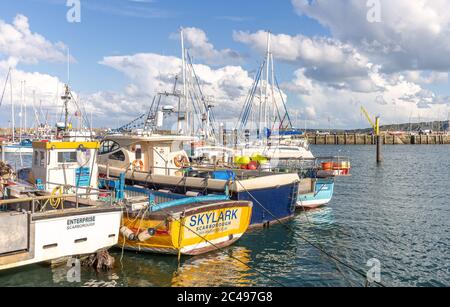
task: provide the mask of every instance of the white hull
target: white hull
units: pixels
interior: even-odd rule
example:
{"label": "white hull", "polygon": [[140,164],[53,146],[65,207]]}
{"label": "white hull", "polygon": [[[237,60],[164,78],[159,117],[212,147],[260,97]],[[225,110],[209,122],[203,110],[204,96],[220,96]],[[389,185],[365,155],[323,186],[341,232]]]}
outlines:
{"label": "white hull", "polygon": [[327,205],[329,202],[330,204],[331,199],[323,199],[319,200],[313,200],[297,202],[297,207],[300,208],[316,208]]}
{"label": "white hull", "polygon": [[[122,212],[119,210],[103,210],[99,212],[92,210],[81,211],[77,209],[70,209],[58,214],[46,213],[30,214],[28,218],[31,221],[26,225],[22,225],[27,228],[28,243],[26,250],[12,250],[8,253],[0,254],[0,270],[3,270],[53,260],[64,257],[91,254],[101,249],[108,248],[117,244]],[[5,248],[26,243],[21,240],[14,242],[14,238],[7,237],[12,231],[7,223],[0,225],[0,241],[2,244],[1,248]],[[14,214],[8,212],[3,214]]]}
{"label": "white hull", "polygon": [[2,149],[3,152],[6,153],[12,153],[16,154],[21,153],[31,154],[33,153],[33,149],[32,148],[22,147],[15,147],[3,146]]}

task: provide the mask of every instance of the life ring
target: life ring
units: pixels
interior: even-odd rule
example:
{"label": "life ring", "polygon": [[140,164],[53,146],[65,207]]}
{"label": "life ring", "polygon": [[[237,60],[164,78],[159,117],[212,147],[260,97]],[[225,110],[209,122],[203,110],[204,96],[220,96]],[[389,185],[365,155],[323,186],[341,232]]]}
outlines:
{"label": "life ring", "polygon": [[177,154],[179,155],[175,156],[174,161],[173,159],[174,164],[177,168],[181,168],[189,164],[189,161],[187,157],[181,154]]}
{"label": "life ring", "polygon": [[142,171],[144,168],[144,162],[143,164],[142,160],[135,160],[134,162],[133,160],[132,166],[133,164],[133,169],[135,170]]}

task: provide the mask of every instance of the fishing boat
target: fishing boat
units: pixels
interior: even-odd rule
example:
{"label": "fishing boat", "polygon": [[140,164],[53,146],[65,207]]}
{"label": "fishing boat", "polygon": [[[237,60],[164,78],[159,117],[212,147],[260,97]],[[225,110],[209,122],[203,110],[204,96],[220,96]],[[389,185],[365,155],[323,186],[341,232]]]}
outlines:
{"label": "fishing boat", "polygon": [[121,221],[122,209],[109,202],[105,202],[98,199],[99,192],[94,192],[97,186],[95,152],[99,146],[99,142],[71,142],[59,141],[55,142],[33,142],[33,161],[32,168],[19,171],[20,176],[28,181],[7,177],[2,179],[1,191],[3,198],[0,202],[0,270],[11,268],[78,255],[88,255],[113,246],[117,243]]}
{"label": "fishing boat", "polygon": [[154,190],[166,190],[179,194],[193,193],[197,195],[230,195],[231,200],[253,202],[252,214],[250,227],[265,226],[293,217],[297,200],[298,186],[300,180],[297,173],[291,173],[275,174],[271,172],[256,172],[249,170],[230,171],[191,164],[188,156],[184,148],[184,143],[190,143],[195,141],[192,137],[176,135],[160,135],[152,133],[143,133],[139,135],[135,134],[109,135],[103,140],[99,154],[99,171],[102,176],[119,178],[124,173],[127,185],[137,185]]}
{"label": "fishing boat", "polygon": [[16,174],[4,164],[1,170],[0,192],[2,197],[0,201],[0,270],[8,269],[40,262],[58,261],[67,257],[89,255],[113,246],[118,242],[122,213],[122,207],[114,203],[111,196],[108,200],[104,200],[99,196],[109,192],[98,191],[98,170],[96,158],[100,143],[93,141],[75,142],[64,138],[54,141],[37,141],[32,143],[32,168],[18,170]]}
{"label": "fishing boat", "polygon": [[246,201],[232,201],[225,195],[214,195],[198,196],[174,194],[167,191],[151,191],[147,188],[124,185],[124,175],[119,179],[101,179],[104,188],[114,188],[115,195],[122,199],[126,205],[119,240],[119,247],[129,250],[154,253],[186,255],[199,255],[228,246],[239,240],[249,227],[252,210],[252,202]]}

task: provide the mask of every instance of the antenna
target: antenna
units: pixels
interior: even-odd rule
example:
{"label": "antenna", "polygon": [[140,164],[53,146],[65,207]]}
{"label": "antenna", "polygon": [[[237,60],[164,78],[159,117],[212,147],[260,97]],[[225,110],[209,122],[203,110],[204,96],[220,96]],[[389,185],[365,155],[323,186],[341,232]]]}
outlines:
{"label": "antenna", "polygon": [[[187,97],[187,85],[186,66],[186,62],[184,42],[184,34],[183,32],[184,30],[181,26],[180,31],[181,44],[182,54],[182,66],[183,86],[183,94],[185,106],[185,116],[184,118],[186,126],[186,131],[184,132],[188,133],[189,131],[189,115]],[[179,127],[178,131],[182,130],[180,128],[182,127]]]}
{"label": "antenna", "polygon": [[68,46],[67,49],[67,84],[70,84],[70,50]]}
{"label": "antenna", "polygon": [[63,96],[61,96],[61,98],[64,102],[64,107],[65,117],[64,121],[65,125],[64,128],[67,133],[68,129],[68,118],[69,114],[68,108],[68,104],[71,98],[70,93],[69,87],[66,83],[65,88],[65,92]]}

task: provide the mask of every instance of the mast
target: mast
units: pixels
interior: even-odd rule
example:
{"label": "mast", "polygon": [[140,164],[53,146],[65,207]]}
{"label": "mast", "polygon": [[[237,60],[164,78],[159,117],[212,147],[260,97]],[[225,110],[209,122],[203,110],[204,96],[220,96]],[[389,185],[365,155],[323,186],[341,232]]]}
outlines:
{"label": "mast", "polygon": [[70,50],[67,46],[67,84],[70,84]]}
{"label": "mast", "polygon": [[23,114],[24,96],[24,81],[21,81],[21,95],[20,112],[20,131],[19,129],[20,134],[19,136],[20,142],[22,141],[22,137],[23,123]]}
{"label": "mast", "polygon": [[65,132],[69,131],[68,126],[68,119],[69,113],[68,108],[68,104],[71,98],[68,84],[66,84],[65,87],[65,92],[63,96],[61,96],[61,98],[64,102],[64,113],[65,111],[64,128]]}
{"label": "mast", "polygon": [[23,84],[23,98],[24,114],[24,129],[26,135],[27,133],[27,105],[25,99],[26,82],[24,79]]}
{"label": "mast", "polygon": [[268,87],[269,80],[269,76],[270,50],[270,46],[271,34],[269,30],[268,33],[267,46],[266,65],[266,79],[265,90],[264,109],[264,128],[267,128],[268,126],[268,92],[269,86]]}
{"label": "mast", "polygon": [[12,141],[14,144],[15,140],[15,110],[13,96],[12,76],[12,73],[11,72],[10,79],[10,95],[11,107],[11,111],[12,121],[11,119],[12,125]]}
{"label": "mast", "polygon": [[187,86],[186,65],[186,57],[184,43],[184,37],[183,28],[181,28],[180,31],[181,40],[182,58],[182,66],[183,86],[183,95],[185,107],[185,123],[186,129],[185,133],[190,133],[189,130],[189,111],[188,107],[187,90]]}
{"label": "mast", "polygon": [[[271,64],[271,89],[272,101],[272,105],[273,111],[272,109],[273,114],[272,115],[275,122],[277,117],[276,115],[277,107],[275,97],[275,88],[274,90],[275,78],[274,67],[273,54],[270,54]],[[280,119],[280,126],[281,124],[281,117]],[[270,126],[269,127],[270,129]]]}

